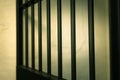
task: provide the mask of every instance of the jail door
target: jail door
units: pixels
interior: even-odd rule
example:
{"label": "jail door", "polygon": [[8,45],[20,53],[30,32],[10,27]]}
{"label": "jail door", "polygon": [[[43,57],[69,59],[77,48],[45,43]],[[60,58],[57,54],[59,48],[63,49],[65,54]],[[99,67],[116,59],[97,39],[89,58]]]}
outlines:
{"label": "jail door", "polygon": [[[66,79],[71,80],[80,80],[79,77],[81,77],[79,73],[84,74],[83,72],[79,71],[79,67],[77,67],[77,63],[79,65],[76,60],[78,58],[78,52],[80,48],[77,49],[77,44],[81,41],[79,41],[78,36],[87,35],[88,35],[88,39],[85,43],[86,46],[88,41],[88,47],[86,51],[88,51],[88,57],[85,61],[88,65],[84,65],[88,68],[83,70],[86,71],[88,77],[84,76],[84,80],[95,80],[95,63],[94,36],[94,12],[93,8],[94,4],[93,5],[93,0],[22,0],[16,0],[17,4],[17,54],[17,80],[62,80]],[[83,26],[80,22],[88,22],[84,24],[86,25],[84,26],[88,27],[88,31],[85,31],[85,34],[77,34],[76,35],[77,29],[79,33],[79,26],[78,28],[76,27],[80,25]],[[79,12],[82,12],[81,16],[89,16],[85,19],[81,18],[78,22],[79,14],[78,10],[82,10]],[[79,5],[86,5],[87,9],[86,10],[82,9]],[[76,3],[80,1],[84,1],[87,3],[83,4]],[[71,50],[68,50],[64,47],[67,47]],[[57,30],[56,31],[52,30],[53,28]],[[67,12],[67,6],[69,10]],[[69,62],[66,62],[66,58],[67,60]],[[55,37],[53,36],[51,35],[55,35]],[[78,43],[76,40],[78,39]],[[53,47],[51,46],[54,46],[55,50]],[[55,53],[56,51],[56,54],[52,54]],[[75,6],[78,5],[78,7]],[[47,32],[42,32],[45,31]],[[68,34],[70,35],[65,35]],[[66,67],[68,68],[63,68]]]}

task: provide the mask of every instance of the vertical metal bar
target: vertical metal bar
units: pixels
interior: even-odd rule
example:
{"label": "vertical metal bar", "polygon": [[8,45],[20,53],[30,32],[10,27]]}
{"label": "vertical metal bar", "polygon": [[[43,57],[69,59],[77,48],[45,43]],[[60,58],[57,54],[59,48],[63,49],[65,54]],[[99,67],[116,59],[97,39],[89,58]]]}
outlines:
{"label": "vertical metal bar", "polygon": [[120,73],[120,68],[119,70],[120,65],[119,60],[120,60],[119,56],[120,58],[120,49],[119,51],[120,41],[119,43],[120,37],[119,39],[120,35],[119,31],[120,29],[120,25],[119,27],[120,23],[119,24],[120,13],[119,15],[120,11],[119,13],[120,7],[120,1],[118,0],[113,0],[115,1],[111,0],[109,2],[109,18],[110,32],[110,80],[116,80],[114,79],[119,80],[120,80],[120,75],[119,77]]}
{"label": "vertical metal bar", "polygon": [[19,8],[22,3],[22,1],[20,0],[16,0],[16,10],[17,16],[16,14],[17,25],[16,30],[17,36],[16,34],[17,42],[17,46],[16,44],[17,48],[17,55],[16,53],[17,57],[16,56],[17,60],[17,66],[23,65],[23,47],[22,49],[23,45],[23,35],[22,37],[23,33],[23,26],[22,28],[23,24],[22,26],[23,22],[22,19],[23,21],[23,16],[22,9]]}
{"label": "vertical metal bar", "polygon": [[42,11],[41,13],[42,9],[42,5],[40,0],[38,3],[38,34],[39,48],[39,71],[42,71]]}
{"label": "vertical metal bar", "polygon": [[[117,14],[118,20],[117,19],[118,31],[118,64],[117,62],[118,66],[116,69],[118,70],[118,71],[117,75],[118,79],[119,80],[120,78],[119,74],[120,76],[120,67],[119,69],[120,65],[120,48],[119,50],[120,44],[120,1],[118,0],[117,1],[117,12],[118,10]],[[117,72],[117,71],[116,70],[116,72]]]}
{"label": "vertical metal bar", "polygon": [[90,72],[90,80],[95,80],[95,52],[94,47],[95,49],[94,44],[94,0],[88,0],[88,18],[89,22],[88,20],[89,28],[89,58]]}
{"label": "vertical metal bar", "polygon": [[[25,36],[26,36],[25,40],[26,42],[25,41],[26,45],[25,43],[26,50],[26,54],[25,52],[26,61],[25,59],[26,63],[26,67],[28,67],[29,63],[28,65],[28,8],[26,8],[25,11]],[[26,3],[28,0],[25,0]]]}
{"label": "vertical metal bar", "polygon": [[62,18],[61,7],[61,0],[57,0],[57,17],[58,21],[57,19],[58,23],[58,78],[61,79],[62,79],[62,20],[61,22]]}
{"label": "vertical metal bar", "polygon": [[72,73],[71,71],[72,75],[72,80],[76,80],[76,30],[75,26],[76,28],[75,17],[75,0],[70,0],[70,5],[71,3],[70,7],[71,5],[71,69]]}
{"label": "vertical metal bar", "polygon": [[51,74],[51,27],[50,29],[51,25],[50,21],[51,23],[50,19],[51,21],[50,16],[51,18],[50,11],[50,0],[47,0],[47,6],[46,4],[47,10],[47,72],[50,76]]}
{"label": "vertical metal bar", "polygon": [[31,36],[32,44],[32,69],[35,69],[35,51],[34,47],[35,49],[34,40],[35,36],[34,35],[34,4],[32,4],[31,7],[31,23],[32,29],[31,27],[32,31],[31,34],[32,38]]}
{"label": "vertical metal bar", "polygon": [[16,60],[17,64],[16,75],[16,79],[19,80],[20,74],[19,76],[19,71],[18,67],[22,65],[23,65],[23,35],[22,37],[23,33],[23,26],[22,28],[23,24],[22,26],[23,22],[22,20],[24,19],[22,19],[23,17],[22,9],[19,8],[22,3],[22,0],[16,0],[16,21],[17,19],[16,24],[17,22],[16,27],[16,37],[17,43],[16,44],[17,49],[16,52],[17,50],[16,54],[17,52],[16,57],[17,62]]}

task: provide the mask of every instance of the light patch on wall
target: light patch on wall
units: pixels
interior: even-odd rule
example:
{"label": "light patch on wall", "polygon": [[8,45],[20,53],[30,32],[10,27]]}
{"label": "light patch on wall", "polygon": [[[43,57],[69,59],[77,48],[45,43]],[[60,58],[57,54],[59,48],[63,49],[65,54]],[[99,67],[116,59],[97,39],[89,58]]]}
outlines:
{"label": "light patch on wall", "polygon": [[95,16],[95,55],[96,59],[95,57],[96,63],[96,79],[99,80],[110,80],[110,54],[109,39],[110,39],[109,36],[109,7],[108,3],[109,5],[109,0],[95,0],[95,8],[94,6],[95,11],[94,14],[95,12],[94,18]]}

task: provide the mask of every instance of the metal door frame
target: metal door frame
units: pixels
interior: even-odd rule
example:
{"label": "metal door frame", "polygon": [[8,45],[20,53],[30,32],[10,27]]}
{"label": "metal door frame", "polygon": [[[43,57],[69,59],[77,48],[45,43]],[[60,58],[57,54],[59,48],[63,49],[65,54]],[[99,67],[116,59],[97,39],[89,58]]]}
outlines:
{"label": "metal door frame", "polygon": [[109,18],[110,22],[109,20],[110,30],[110,79],[113,80],[120,80],[120,1],[118,0],[109,0],[109,16],[110,20]]}

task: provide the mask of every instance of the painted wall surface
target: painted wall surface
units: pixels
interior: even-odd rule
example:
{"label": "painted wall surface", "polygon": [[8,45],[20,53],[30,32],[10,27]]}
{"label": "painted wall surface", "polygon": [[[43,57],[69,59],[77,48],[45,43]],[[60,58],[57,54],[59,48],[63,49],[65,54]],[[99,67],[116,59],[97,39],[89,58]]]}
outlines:
{"label": "painted wall surface", "polygon": [[16,21],[15,17],[16,19],[15,4],[15,0],[0,0],[0,80],[16,80],[15,77],[15,68],[16,64],[15,66],[16,62],[16,27],[15,29],[16,25]]}
{"label": "painted wall surface", "polygon": [[109,15],[108,10],[109,10],[108,7],[108,1],[110,0],[95,0],[95,8],[94,6],[95,12],[95,46],[96,50],[95,48],[96,62],[96,79],[99,80],[110,80],[110,66],[109,68],[110,63],[109,58],[110,56],[109,53],[110,55],[109,50],[109,17],[108,13]]}

